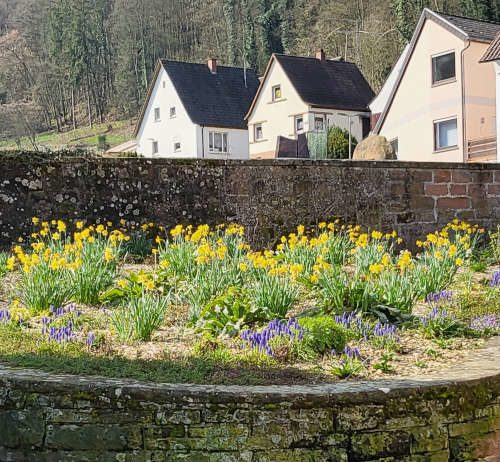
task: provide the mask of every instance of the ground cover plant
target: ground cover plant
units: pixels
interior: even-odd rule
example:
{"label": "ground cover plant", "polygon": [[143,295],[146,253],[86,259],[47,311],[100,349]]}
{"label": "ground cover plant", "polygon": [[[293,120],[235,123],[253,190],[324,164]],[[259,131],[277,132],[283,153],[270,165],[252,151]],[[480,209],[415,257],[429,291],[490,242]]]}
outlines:
{"label": "ground cover plant", "polygon": [[474,225],[456,221],[416,242],[413,254],[397,234],[331,222],[307,229],[300,224],[295,231],[281,238],[276,248],[259,251],[251,248],[245,239],[245,230],[237,224],[210,226],[179,225],[169,230],[152,223],[95,223],[34,220],[32,235],[19,241],[10,253],[0,254],[0,361],[11,364],[76,373],[86,373],[164,381],[254,384],[331,381],[351,377],[374,377],[386,374],[410,375],[439,369],[482,343],[486,337],[500,334],[500,277],[497,229],[489,234]]}

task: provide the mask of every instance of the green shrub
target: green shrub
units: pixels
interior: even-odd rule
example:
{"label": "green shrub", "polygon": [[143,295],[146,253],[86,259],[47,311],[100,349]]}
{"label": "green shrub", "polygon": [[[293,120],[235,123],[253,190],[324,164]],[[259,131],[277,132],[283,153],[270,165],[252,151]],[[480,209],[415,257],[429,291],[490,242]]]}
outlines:
{"label": "green shrub", "polygon": [[112,316],[111,320],[121,340],[125,341],[136,340],[149,341],[156,330],[160,327],[164,320],[169,304],[169,297],[159,297],[145,292],[141,297],[130,299],[128,303],[115,311]]}
{"label": "green shrub", "polygon": [[[333,159],[345,159],[349,158],[349,132],[339,127],[331,127],[328,131],[328,137],[327,141],[328,145],[327,152],[328,150],[328,158]],[[352,147],[352,153],[353,153],[358,141],[355,139],[357,138],[351,137]]]}
{"label": "green shrub", "polygon": [[319,316],[317,317],[307,317],[299,319],[299,323],[304,329],[304,336],[300,347],[306,356],[317,355],[321,355],[329,353],[333,350],[340,352],[344,350],[347,340],[347,336],[345,328],[339,324],[330,316]]}

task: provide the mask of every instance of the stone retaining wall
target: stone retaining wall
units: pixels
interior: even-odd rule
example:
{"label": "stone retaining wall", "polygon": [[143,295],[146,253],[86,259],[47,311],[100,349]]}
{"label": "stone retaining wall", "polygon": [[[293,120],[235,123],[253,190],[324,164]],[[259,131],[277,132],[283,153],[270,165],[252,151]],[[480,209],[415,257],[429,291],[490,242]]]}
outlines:
{"label": "stone retaining wall", "polygon": [[500,461],[500,339],[495,339],[485,348],[440,377],[331,385],[263,387],[160,385],[93,378],[72,377],[36,372],[0,368],[0,461],[90,461],[101,462],[116,461],[275,462],[328,462],[381,461],[434,462],[482,461],[496,462]]}
{"label": "stone retaining wall", "polygon": [[238,222],[246,226],[251,241],[258,245],[271,244],[281,232],[288,232],[299,224],[313,224],[323,220],[340,218],[345,222],[396,230],[411,242],[454,218],[470,220],[490,228],[500,222],[500,164],[461,164],[386,162],[360,162],[289,160],[235,161],[147,159],[72,159],[57,161],[46,161],[24,156],[2,158],[0,169],[0,245],[8,246],[23,233],[30,234],[30,217],[71,219],[80,218],[89,220],[106,219],[116,222],[121,218],[143,222],[154,221],[168,226],[183,222],[205,223]]}

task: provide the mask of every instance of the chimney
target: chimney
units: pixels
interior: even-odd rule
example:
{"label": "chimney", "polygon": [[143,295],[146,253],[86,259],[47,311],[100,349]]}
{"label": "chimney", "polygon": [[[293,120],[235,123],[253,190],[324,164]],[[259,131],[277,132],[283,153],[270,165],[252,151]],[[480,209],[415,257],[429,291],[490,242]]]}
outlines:
{"label": "chimney", "polygon": [[325,53],[323,49],[320,49],[316,54],[316,59],[320,60],[321,62],[325,61],[326,57],[325,58]]}
{"label": "chimney", "polygon": [[213,74],[217,74],[217,59],[213,58],[209,58],[207,62],[208,67],[211,73]]}

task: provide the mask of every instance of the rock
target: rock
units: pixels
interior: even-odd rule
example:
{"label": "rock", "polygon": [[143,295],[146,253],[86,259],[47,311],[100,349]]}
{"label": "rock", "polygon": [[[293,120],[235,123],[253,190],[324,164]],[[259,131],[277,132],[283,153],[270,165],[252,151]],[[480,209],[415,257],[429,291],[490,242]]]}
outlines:
{"label": "rock", "polygon": [[377,135],[371,135],[357,145],[353,155],[353,160],[395,160],[396,158],[392,147],[385,137]]}

